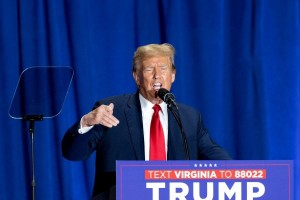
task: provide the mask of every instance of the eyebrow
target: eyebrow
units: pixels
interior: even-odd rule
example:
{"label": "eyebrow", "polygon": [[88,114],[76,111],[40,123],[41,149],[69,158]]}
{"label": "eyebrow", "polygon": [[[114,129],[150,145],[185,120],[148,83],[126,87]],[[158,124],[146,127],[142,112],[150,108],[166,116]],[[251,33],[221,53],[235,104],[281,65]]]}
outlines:
{"label": "eyebrow", "polygon": [[[156,65],[159,67],[165,67],[169,65],[165,63],[164,63],[160,63]],[[150,64],[151,65],[146,65],[145,68],[148,67],[156,67],[154,66]]]}

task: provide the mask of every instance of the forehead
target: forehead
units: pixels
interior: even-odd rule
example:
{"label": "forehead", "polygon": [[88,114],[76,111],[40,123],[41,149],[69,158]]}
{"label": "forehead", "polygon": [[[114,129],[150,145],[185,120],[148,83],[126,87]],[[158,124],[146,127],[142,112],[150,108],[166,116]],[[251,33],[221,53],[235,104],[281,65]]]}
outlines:
{"label": "forehead", "polygon": [[158,64],[163,65],[167,65],[171,63],[170,60],[171,59],[167,56],[156,56],[154,57],[150,57],[143,60],[142,63],[143,66],[156,65]]}

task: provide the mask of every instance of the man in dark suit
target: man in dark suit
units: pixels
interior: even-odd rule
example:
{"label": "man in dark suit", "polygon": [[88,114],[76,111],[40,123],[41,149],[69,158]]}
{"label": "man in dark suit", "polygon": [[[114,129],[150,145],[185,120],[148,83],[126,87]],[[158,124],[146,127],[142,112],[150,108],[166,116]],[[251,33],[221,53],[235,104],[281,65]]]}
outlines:
{"label": "man in dark suit", "polygon": [[[150,130],[153,112],[152,106],[158,104],[161,108],[159,114],[163,135],[163,156],[168,160],[186,160],[186,149],[182,138],[181,131],[173,115],[167,108],[167,104],[162,99],[157,96],[157,92],[161,87],[170,90],[175,78],[176,71],[174,63],[174,56],[175,50],[171,44],[151,44],[145,46],[139,47],[134,54],[132,73],[138,89],[135,94],[131,94],[107,98],[96,103],[93,110],[85,115],[72,126],[66,133],[62,142],[62,150],[64,157],[70,160],[80,160],[87,159],[96,150],[96,170],[93,197],[93,199],[106,200],[115,199],[115,176],[116,160],[153,160],[150,151],[152,143],[150,141]],[[194,109],[188,106],[181,104],[177,104],[182,123],[186,134],[189,156],[190,160],[226,160],[231,157],[218,145],[213,141],[204,125],[200,114]]]}

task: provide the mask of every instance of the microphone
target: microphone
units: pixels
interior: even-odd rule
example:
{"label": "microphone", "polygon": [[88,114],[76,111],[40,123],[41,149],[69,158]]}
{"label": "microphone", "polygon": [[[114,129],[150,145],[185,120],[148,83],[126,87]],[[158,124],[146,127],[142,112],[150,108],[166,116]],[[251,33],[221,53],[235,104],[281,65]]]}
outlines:
{"label": "microphone", "polygon": [[164,88],[160,88],[157,93],[157,96],[161,98],[168,106],[174,105],[176,108],[177,106],[175,102],[175,96],[166,89]]}
{"label": "microphone", "polygon": [[[157,96],[161,98],[168,106],[169,111],[170,110],[174,117],[178,125],[179,126],[183,141],[185,151],[185,155],[187,160],[190,160],[189,149],[186,135],[182,124],[177,105],[175,102],[175,96],[166,89],[164,88],[160,88],[157,93]],[[175,106],[175,110],[174,108]]]}

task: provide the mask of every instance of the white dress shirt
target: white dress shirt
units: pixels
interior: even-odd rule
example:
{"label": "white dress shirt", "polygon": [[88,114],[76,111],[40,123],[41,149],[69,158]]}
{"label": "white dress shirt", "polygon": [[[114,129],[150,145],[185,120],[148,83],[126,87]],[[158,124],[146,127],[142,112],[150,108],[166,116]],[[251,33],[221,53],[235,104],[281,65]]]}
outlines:
{"label": "white dress shirt", "polygon": [[[154,112],[155,111],[151,108],[155,105],[151,103],[151,102],[147,100],[140,94],[139,93],[139,97],[141,105],[142,114],[143,126],[144,140],[145,160],[149,160],[150,146],[150,127],[152,116]],[[167,156],[168,138],[168,119],[167,104],[163,102],[160,104],[161,110],[159,113],[160,119],[163,129],[164,133],[165,143],[166,154]]]}

